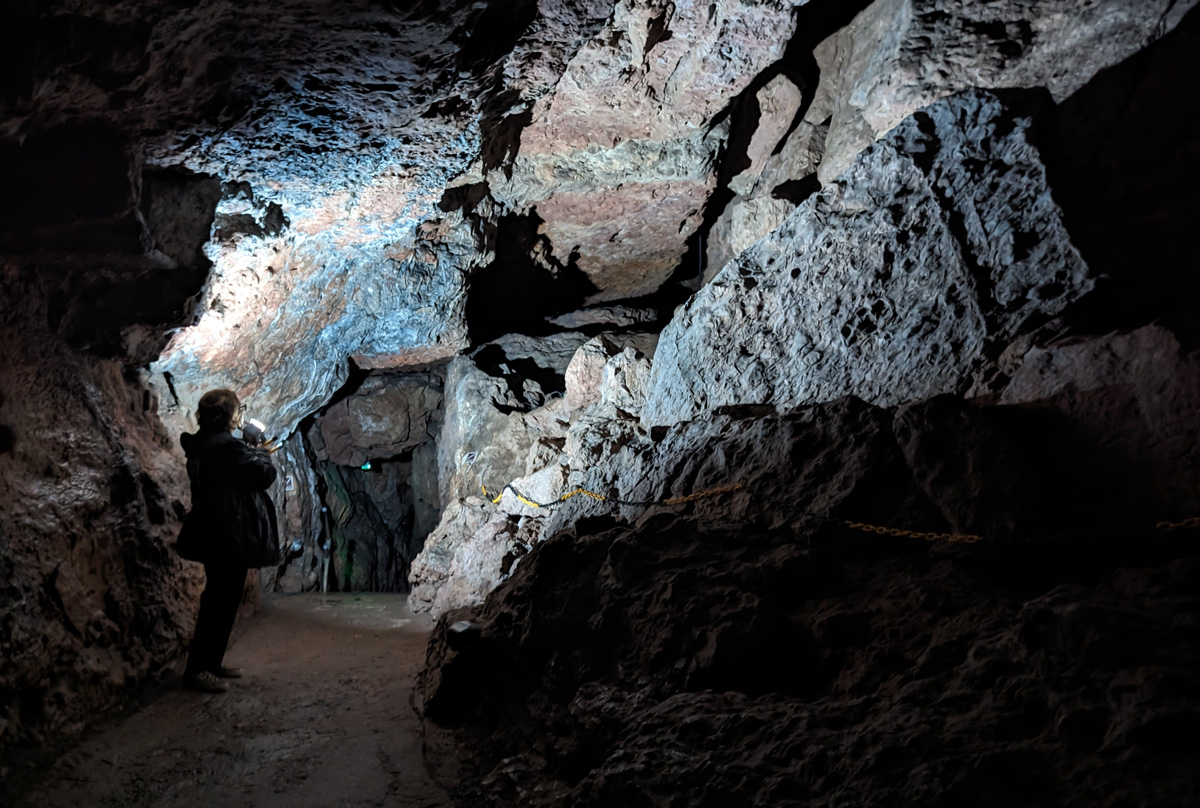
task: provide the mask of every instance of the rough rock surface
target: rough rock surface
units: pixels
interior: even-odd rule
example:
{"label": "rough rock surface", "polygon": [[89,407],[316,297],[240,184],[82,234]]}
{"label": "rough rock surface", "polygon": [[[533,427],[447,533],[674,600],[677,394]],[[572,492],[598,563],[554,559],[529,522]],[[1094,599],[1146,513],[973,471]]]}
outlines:
{"label": "rough rock surface", "polygon": [[528,413],[497,411],[495,403],[463,396],[461,391],[489,383],[480,370],[464,360],[457,360],[449,378],[460,379],[461,410],[454,404],[447,412],[447,429],[470,437],[470,451],[454,447],[454,466],[443,466],[451,495],[439,524],[412,565],[410,600],[415,610],[439,615],[452,608],[481,602],[544,535],[545,520],[551,511],[529,507],[513,490],[538,502],[552,502],[568,491],[568,476],[582,454],[574,446],[601,442],[611,437],[610,422],[622,412],[622,423],[633,423],[645,395],[650,366],[646,353],[653,353],[654,335],[600,335],[579,346],[564,371],[565,394]]}
{"label": "rough rock surface", "polygon": [[[430,714],[502,727],[479,740],[486,781],[466,803],[694,804],[923,802],[1175,804],[1186,768],[1167,734],[1195,735],[1194,563],[1145,525],[1197,515],[1197,293],[1191,227],[1197,216],[1196,81],[1200,14],[1193,0],[877,0],[587,0],[43,2],[15,0],[0,30],[0,576],[0,778],[10,743],[55,742],[163,673],[186,643],[198,582],[167,550],[187,498],[175,440],[205,388],[232,386],[284,442],[275,489],[286,563],[259,576],[268,590],[414,587],[414,605],[451,619],[484,602],[484,675],[436,642],[429,675]],[[987,535],[970,548],[837,532],[829,516]],[[713,280],[654,353],[654,336],[598,332],[661,326],[707,265]],[[431,417],[437,385],[414,386],[383,407],[395,378],[447,364],[443,428]],[[577,497],[553,509],[529,507],[522,496],[548,503],[577,486],[644,505]],[[736,482],[746,487],[693,501],[660,503]],[[778,415],[775,408],[828,397],[837,402]],[[778,664],[781,650],[816,661],[799,669]],[[328,443],[313,414],[333,402]],[[905,403],[887,411],[842,395]]]}
{"label": "rough rock surface", "polygon": [[992,369],[991,358],[1033,320],[1055,315],[1092,288],[1093,281],[1068,237],[1037,152],[1025,136],[1030,124],[988,93],[971,91],[938,102],[908,119],[862,156],[840,181],[810,198],[777,230],[741,255],[690,301],[662,333],[645,418],[653,423],[671,423],[726,404],[761,403],[787,407],[851,394],[886,405],[964,390]]}
{"label": "rough rock surface", "polygon": [[128,1],[94,7],[19,3],[5,29],[5,49],[14,59],[4,98],[3,143],[21,153],[23,142],[66,135],[81,122],[108,122],[139,160],[153,168],[180,167],[224,180],[219,199],[206,201],[220,221],[206,252],[216,265],[194,326],[176,334],[156,370],[173,376],[185,411],[205,389],[231,386],[260,410],[275,412],[286,431],[326,401],[348,376],[348,356],[364,367],[403,367],[449,357],[466,346],[462,308],[465,274],[489,258],[476,246],[474,223],[438,207],[445,189],[481,155],[505,146],[494,142],[505,114],[527,107],[553,86],[569,58],[606,21],[613,3],[589,0],[521,4],[456,2],[383,5],[367,0],[338,4],[335,24],[322,4],[299,0],[260,5],[225,1],[184,5]]}
{"label": "rough rock surface", "polygon": [[326,523],[322,513],[323,503],[318,493],[320,489],[311,449],[305,445],[304,435],[297,431],[271,456],[279,474],[269,493],[277,509],[281,548],[281,564],[275,568],[266,568],[259,571],[260,582],[265,592],[296,593],[321,589],[326,554],[324,530]]}
{"label": "rough rock surface", "polygon": [[595,302],[652,294],[667,280],[685,251],[687,238],[701,225],[703,209],[716,184],[714,161],[727,132],[711,125],[717,114],[755,75],[780,58],[795,25],[794,3],[777,0],[694,1],[618,0],[609,21],[574,56],[554,90],[534,104],[529,125],[520,133],[520,150],[511,169],[487,175],[495,198],[508,208],[523,211],[535,208],[557,257],[565,265],[571,257],[596,288]]}
{"label": "rough rock surface", "polygon": [[322,436],[322,450],[316,457],[343,466],[359,466],[372,459],[386,459],[411,451],[417,446],[433,439],[439,427],[442,379],[436,372],[411,374],[370,376],[352,395],[328,407],[322,414],[317,424]]}
{"label": "rough rock surface", "polygon": [[[692,504],[677,516],[657,508],[630,522],[575,514],[574,527],[538,544],[483,606],[447,613],[435,633],[422,683],[422,708],[429,717],[454,727],[476,753],[460,770],[458,798],[480,805],[742,804],[809,805],[871,804],[902,791],[914,802],[946,804],[975,800],[1076,805],[1185,804],[1194,786],[1189,750],[1175,741],[1200,706],[1200,684],[1195,677],[1199,562],[1191,536],[1153,530],[1153,521],[1122,521],[1131,507],[1163,504],[1068,496],[1019,471],[1040,466],[1048,479],[1059,479],[1065,458],[1042,438],[1054,432],[1055,412],[971,407],[947,396],[895,414],[851,400],[766,418],[749,413],[709,416],[665,431],[661,485],[702,485],[729,475],[749,482],[746,490]],[[975,545],[849,531],[829,516],[938,531],[952,524],[997,531]],[[1004,481],[1030,521],[1006,527],[995,520],[994,503],[964,494]],[[477,636],[453,637],[446,628],[462,618],[476,623]],[[953,435],[975,462],[960,466],[961,451],[938,440]],[[953,431],[965,417],[974,427]]]}
{"label": "rough rock surface", "polygon": [[1195,4],[1194,0],[1102,0],[1081,5],[1073,0],[1009,0],[977,4],[968,0],[879,0],[862,12],[851,25],[836,34],[830,47],[831,63],[824,68],[836,84],[827,91],[836,100],[819,177],[829,183],[850,167],[856,155],[911,114],[938,99],[968,87],[991,88],[1046,87],[1057,102],[1067,98],[1105,67],[1119,63],[1176,26]]}
{"label": "rough rock surface", "polygon": [[708,233],[707,242],[707,265],[703,274],[706,283],[730,260],[759,238],[775,229],[796,206],[791,201],[774,196],[776,189],[788,180],[799,179],[814,173],[819,157],[811,158],[809,148],[814,130],[807,122],[808,114],[794,133],[792,127],[804,101],[802,89],[781,73],[756,92],[757,121],[744,158],[749,165],[729,180],[728,188],[736,195],[726,206]]}
{"label": "rough rock surface", "polygon": [[1050,403],[1070,421],[1075,440],[1103,447],[1096,460],[1095,476],[1109,492],[1115,487],[1130,487],[1136,491],[1135,498],[1160,502],[1168,518],[1185,518],[1200,484],[1200,466],[1183,461],[1200,445],[1200,427],[1195,418],[1200,409],[1200,354],[1183,352],[1176,337],[1164,329],[1152,326],[1126,334],[1114,334],[1099,338],[1067,340],[1028,351],[998,400],[1012,404]]}
{"label": "rough rock surface", "polygon": [[142,682],[168,672],[190,635],[201,579],[198,566],[180,562],[171,549],[185,504],[174,497],[187,490],[182,455],[155,416],[156,404],[139,377],[116,362],[81,356],[40,326],[46,310],[27,312],[23,308],[38,301],[37,290],[17,285],[6,266],[1,290],[6,300],[23,303],[0,308],[0,582],[0,747],[44,744],[75,735],[99,715],[118,709]]}

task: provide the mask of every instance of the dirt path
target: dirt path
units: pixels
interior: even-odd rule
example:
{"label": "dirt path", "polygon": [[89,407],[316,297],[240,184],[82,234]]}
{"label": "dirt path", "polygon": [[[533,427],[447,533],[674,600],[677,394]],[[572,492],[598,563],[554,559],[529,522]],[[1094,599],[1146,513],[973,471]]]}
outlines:
{"label": "dirt path", "polygon": [[95,735],[62,757],[26,795],[23,803],[31,808],[104,807],[179,808],[226,806],[258,808],[449,808],[454,803],[428,776],[422,753],[421,725],[409,705],[414,676],[423,664],[429,622],[408,612],[403,595],[296,595],[275,600],[236,637],[225,662],[243,668],[245,677],[231,682],[228,694],[205,695],[172,688],[155,695],[143,709]]}

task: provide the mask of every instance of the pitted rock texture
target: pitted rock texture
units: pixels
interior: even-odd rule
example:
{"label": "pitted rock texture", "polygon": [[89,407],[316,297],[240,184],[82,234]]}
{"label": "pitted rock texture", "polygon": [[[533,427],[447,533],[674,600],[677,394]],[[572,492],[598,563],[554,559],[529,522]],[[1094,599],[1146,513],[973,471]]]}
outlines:
{"label": "pitted rock texture", "polygon": [[[480,403],[476,408],[449,415],[447,423],[458,434],[472,435],[472,450],[455,449],[458,465],[451,468],[450,490],[457,493],[446,505],[441,521],[412,565],[410,603],[413,609],[438,615],[460,606],[478,603],[512,572],[512,568],[544,535],[549,510],[529,507],[515,492],[536,502],[551,503],[568,491],[568,475],[580,473],[578,444],[603,445],[615,451],[620,444],[613,436],[612,422],[632,423],[644,400],[655,336],[650,334],[600,335],[578,347],[564,371],[565,393],[528,413],[497,414],[494,404]],[[479,371],[462,364],[463,384],[480,384]],[[523,340],[502,340],[515,357]],[[468,420],[456,428],[453,423],[468,415]],[[513,445],[526,448],[524,454],[512,451]],[[550,347],[562,340],[550,340]]]}
{"label": "pitted rock texture", "polygon": [[[769,418],[745,412],[702,419],[670,428],[659,440],[665,485],[703,484],[719,473],[748,481],[747,490],[689,505],[679,514],[655,508],[630,521],[577,511],[559,523],[571,527],[538,544],[482,606],[447,612],[429,650],[420,703],[427,717],[453,727],[475,753],[460,771],[458,798],[478,805],[745,804],[796,805],[872,804],[902,791],[920,803],[952,804],[986,795],[996,803],[1182,805],[1190,791],[1190,752],[1173,741],[1200,705],[1200,683],[1194,677],[1197,555],[1191,539],[1124,516],[1155,503],[1071,496],[1089,487],[1082,478],[1070,492],[1043,483],[1062,479],[1072,463],[1051,442],[1060,417],[1052,409],[974,408],[948,396],[894,414],[851,399]],[[832,517],[941,532],[950,524],[989,530],[982,543],[961,544],[850,531]],[[972,497],[1000,482],[1021,506],[1018,523],[998,523],[994,499]],[[451,636],[449,625],[465,618],[478,627],[475,636]]]}
{"label": "pitted rock texture", "polygon": [[835,102],[819,178],[829,183],[851,166],[856,155],[915,111],[941,98],[967,88],[1047,88],[1057,102],[1066,99],[1104,68],[1119,63],[1176,26],[1197,2],[1193,0],[1102,0],[1081,5],[1073,0],[1009,0],[979,4],[968,0],[879,0],[862,12],[851,25],[836,33],[826,51],[833,58],[826,70],[834,84],[828,91]]}
{"label": "pitted rock texture", "polygon": [[[323,4],[300,0],[265,5],[225,2],[180,5],[131,1],[91,8],[81,3],[69,10],[21,3],[5,33],[15,60],[0,138],[14,145],[68,132],[80,121],[110,123],[140,162],[154,168],[182,167],[226,181],[208,254],[215,266],[194,324],[186,320],[155,368],[171,375],[186,412],[207,388],[232,387],[287,432],[326,401],[348,376],[348,357],[362,367],[406,367],[447,359],[467,346],[462,307],[466,272],[489,261],[488,249],[476,245],[475,223],[439,207],[445,188],[482,156],[498,149],[495,120],[528,106],[554,85],[571,55],[598,30],[612,10],[612,2],[425,3],[390,6],[359,0],[338,5],[335,17]],[[142,354],[153,360],[162,343]]]}
{"label": "pitted rock texture", "polygon": [[[888,538],[869,540],[830,529],[783,536],[751,532],[699,533],[665,519],[634,529],[587,525],[543,543],[485,607],[448,614],[431,644],[425,678],[426,712],[459,728],[458,737],[476,750],[454,784],[459,799],[474,805],[729,805],[816,806],[890,804],[898,791],[915,804],[1186,805],[1194,787],[1190,749],[1177,738],[1193,728],[1200,692],[1194,673],[1199,563],[1189,539],[1134,534],[1020,545],[975,545],[956,552]],[[471,619],[482,631],[476,644],[453,651],[445,629],[455,619]]]}
{"label": "pitted rock texture", "polygon": [[758,403],[785,407],[852,394],[885,406],[946,392],[963,392],[992,368],[990,359],[1034,319],[1054,316],[1093,287],[1093,279],[1070,241],[1046,182],[1044,166],[1025,135],[1030,124],[988,93],[972,91],[938,102],[910,118],[862,156],[840,181],[807,200],[780,228],[741,255],[690,301],[663,332],[644,418],[652,423],[672,423],[727,404]]}

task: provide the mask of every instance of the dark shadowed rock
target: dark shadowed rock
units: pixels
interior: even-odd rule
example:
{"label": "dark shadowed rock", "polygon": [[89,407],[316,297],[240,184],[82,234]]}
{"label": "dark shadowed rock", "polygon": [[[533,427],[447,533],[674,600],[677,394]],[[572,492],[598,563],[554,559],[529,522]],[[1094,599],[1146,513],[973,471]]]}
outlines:
{"label": "dark shadowed rock", "polygon": [[[915,484],[907,500],[896,499],[908,479],[930,491],[944,514],[992,519],[997,498],[974,505],[950,489],[1006,480],[1017,497],[1046,507],[1058,492],[1037,492],[1013,462],[1013,456],[1038,457],[1040,438],[998,409],[971,411],[948,399],[905,409],[898,421],[916,451],[912,478],[886,432],[886,412],[848,401],[782,417],[735,419],[707,446],[709,456],[734,458],[728,434],[775,430],[762,468],[741,501],[773,515],[813,501],[813,512],[776,524],[715,500],[675,514],[654,510],[627,524],[606,515],[570,519],[572,527],[538,544],[482,606],[446,613],[430,646],[419,702],[427,717],[452,727],[473,752],[457,785],[460,798],[477,805],[733,804],[831,805],[886,803],[898,788],[922,804],[956,804],[990,794],[988,804],[1141,805],[1187,802],[1190,750],[1175,740],[1200,708],[1200,683],[1194,677],[1197,551],[1190,536],[1104,521],[1089,503],[1058,501],[1078,529],[1071,535],[963,544],[863,533],[811,517],[821,513],[871,513],[862,518],[937,529]],[[961,464],[962,450],[936,442],[955,418],[975,423],[963,432],[973,462]],[[470,620],[479,638],[470,644],[452,643],[447,628],[457,620]],[[680,468],[678,479],[705,479],[702,466]],[[806,463],[808,477],[786,465]],[[672,428],[681,437],[695,422]]]}

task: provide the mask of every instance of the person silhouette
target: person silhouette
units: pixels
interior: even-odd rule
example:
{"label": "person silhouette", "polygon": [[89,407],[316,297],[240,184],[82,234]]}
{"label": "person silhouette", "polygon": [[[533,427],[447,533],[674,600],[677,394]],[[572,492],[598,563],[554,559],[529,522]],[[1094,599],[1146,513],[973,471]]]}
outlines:
{"label": "person silhouette", "polygon": [[280,556],[275,508],[266,490],[278,476],[268,452],[258,444],[262,432],[248,430],[243,441],[231,434],[240,424],[244,410],[235,392],[222,388],[204,393],[195,410],[199,431],[181,435],[191,490],[192,506],[183,524],[176,548],[182,558],[203,563],[206,580],[183,678],[184,688],[211,693],[226,692],[225,679],[240,678],[241,671],[224,665],[224,657],[242,598],[248,569],[279,564]]}

